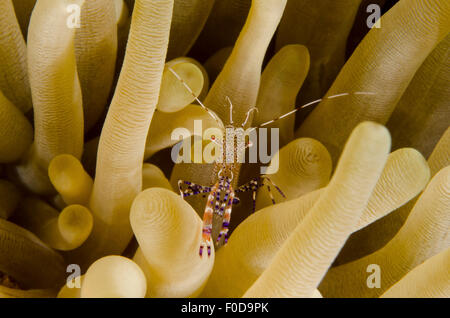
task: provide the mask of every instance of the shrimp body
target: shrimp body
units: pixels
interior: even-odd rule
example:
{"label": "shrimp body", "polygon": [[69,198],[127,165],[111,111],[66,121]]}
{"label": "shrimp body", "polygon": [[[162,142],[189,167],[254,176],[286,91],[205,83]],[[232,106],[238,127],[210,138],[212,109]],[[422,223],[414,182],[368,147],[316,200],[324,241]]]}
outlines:
{"label": "shrimp body", "polygon": [[217,182],[211,188],[207,201],[203,216],[202,240],[199,251],[199,255],[202,256],[205,247],[209,257],[211,252],[212,238],[213,220],[214,214],[222,218],[222,226],[216,241],[217,245],[223,236],[225,244],[228,239],[228,232],[231,216],[232,207],[235,196],[235,192],[232,185],[234,176],[233,171],[238,158],[242,155],[245,150],[242,146],[242,142],[238,142],[243,135],[243,131],[237,129],[231,125],[227,125],[225,129],[223,136],[212,136],[212,141],[216,143],[217,155],[214,169],[217,174]]}
{"label": "shrimp body", "polygon": [[202,240],[199,251],[199,255],[202,256],[204,247],[207,247],[208,257],[211,253],[212,237],[211,238],[213,223],[213,217],[215,214],[223,218],[222,227],[218,236],[217,241],[218,243],[223,236],[226,242],[228,238],[228,229],[230,222],[232,206],[235,194],[235,193],[231,184],[232,179],[228,177],[220,176],[218,182],[214,184],[208,197],[203,217]]}
{"label": "shrimp body", "polygon": [[[171,72],[184,86],[190,93],[201,107],[214,119],[221,128],[221,136],[212,136],[211,139],[216,145],[216,156],[214,168],[214,173],[217,177],[213,186],[203,186],[187,181],[179,180],[178,185],[182,198],[201,193],[205,194],[209,193],[203,217],[202,239],[199,250],[199,255],[202,256],[205,247],[209,257],[211,253],[213,221],[214,214],[222,217],[222,227],[217,239],[217,243],[219,243],[223,235],[225,244],[228,238],[228,228],[230,221],[233,202],[236,199],[235,194],[240,192],[249,191],[253,191],[253,211],[255,211],[256,191],[264,184],[258,179],[267,180],[285,199],[285,196],[279,187],[272,182],[266,175],[261,178],[254,178],[247,183],[238,187],[235,191],[232,186],[234,181],[235,183],[233,172],[238,176],[240,165],[243,161],[246,148],[251,147],[251,142],[245,142],[245,136],[253,130],[267,126],[279,120],[292,115],[298,111],[307,107],[317,104],[326,99],[331,99],[359,95],[377,95],[373,92],[346,92],[320,98],[295,108],[289,112],[261,124],[244,132],[244,128],[249,121],[251,113],[258,110],[255,106],[248,110],[245,120],[240,126],[235,127],[233,121],[233,106],[231,101],[227,96],[226,99],[230,108],[230,113],[229,124],[225,126],[215,113],[208,109],[198,98],[187,84],[174,70],[169,67]],[[273,204],[276,204],[268,184],[267,189]],[[187,185],[187,189],[182,189],[182,184]]]}

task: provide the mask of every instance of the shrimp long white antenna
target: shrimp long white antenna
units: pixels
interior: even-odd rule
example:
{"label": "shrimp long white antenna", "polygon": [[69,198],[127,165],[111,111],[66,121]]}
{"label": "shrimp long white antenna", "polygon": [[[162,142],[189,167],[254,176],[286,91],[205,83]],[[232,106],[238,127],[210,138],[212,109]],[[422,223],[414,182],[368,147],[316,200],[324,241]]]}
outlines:
{"label": "shrimp long white antenna", "polygon": [[251,112],[254,111],[259,112],[259,110],[255,107],[253,107],[249,109],[246,114],[246,118],[244,122],[242,123],[242,127],[244,127],[247,123],[249,119]]}
{"label": "shrimp long white antenna", "polygon": [[287,113],[284,114],[276,118],[269,121],[263,123],[256,127],[254,127],[254,129],[266,126],[278,120],[282,119],[291,115],[302,109],[306,108],[315,104],[319,103],[324,100],[329,99],[352,95],[374,95],[377,93],[371,92],[354,92],[350,93],[342,93],[333,95],[315,100],[308,103],[300,106]]}
{"label": "shrimp long white antenna", "polygon": [[174,69],[169,66],[167,66],[168,70],[179,80],[189,93],[193,96],[195,100],[211,117],[218,123],[221,128],[224,128],[222,121],[218,118],[216,114],[214,113],[202,103],[196,95],[189,86],[175,71]]}
{"label": "shrimp long white antenna", "polygon": [[233,105],[229,97],[227,96],[225,97],[230,106],[230,125],[233,125],[234,124],[233,119],[233,114],[232,116],[233,110]]}

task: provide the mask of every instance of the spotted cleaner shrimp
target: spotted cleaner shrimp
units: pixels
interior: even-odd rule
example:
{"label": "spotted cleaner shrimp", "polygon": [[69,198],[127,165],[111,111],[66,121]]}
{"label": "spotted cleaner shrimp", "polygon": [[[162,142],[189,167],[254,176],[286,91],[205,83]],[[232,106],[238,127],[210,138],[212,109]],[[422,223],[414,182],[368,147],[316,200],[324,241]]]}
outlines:
{"label": "spotted cleaner shrimp", "polygon": [[[276,204],[270,187],[271,185],[284,197],[283,191],[266,176],[251,179],[250,181],[234,189],[232,185],[234,173],[239,157],[245,154],[246,149],[252,146],[251,142],[243,143],[239,141],[245,140],[244,129],[253,111],[259,111],[254,107],[249,109],[246,115],[245,121],[240,126],[235,126],[233,121],[232,114],[233,105],[230,99],[225,97],[230,109],[230,124],[224,125],[217,115],[206,107],[198,98],[187,84],[173,69],[169,67],[170,72],[177,78],[194,98],[197,103],[215,120],[224,131],[223,138],[211,136],[211,141],[216,143],[220,155],[217,156],[214,164],[214,173],[216,173],[216,182],[211,186],[206,186],[183,180],[179,180],[178,183],[180,194],[183,199],[190,196],[199,194],[208,195],[207,201],[203,216],[202,239],[199,249],[199,254],[201,258],[206,247],[208,258],[211,254],[213,221],[214,214],[222,218],[222,226],[216,241],[218,245],[223,236],[225,245],[228,239],[228,232],[231,219],[232,205],[239,201],[235,194],[252,190],[253,208],[253,213],[255,210],[256,194],[258,189],[264,185],[264,181],[269,182],[266,185],[272,203]],[[375,95],[371,92],[354,92],[337,94],[315,100],[295,108],[291,111],[269,121],[263,123],[256,127],[250,128],[250,131],[267,126],[277,121],[293,114],[300,110],[318,103],[326,99],[330,99],[352,95]]]}

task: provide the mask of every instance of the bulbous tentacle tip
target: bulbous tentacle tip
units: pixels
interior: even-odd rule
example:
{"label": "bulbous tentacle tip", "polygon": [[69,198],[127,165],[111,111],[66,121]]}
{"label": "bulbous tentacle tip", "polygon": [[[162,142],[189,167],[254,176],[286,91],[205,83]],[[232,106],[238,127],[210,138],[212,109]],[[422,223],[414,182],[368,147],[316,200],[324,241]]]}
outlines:
{"label": "bulbous tentacle tip", "polygon": [[81,287],[81,298],[96,298],[100,297],[113,298],[141,298],[145,297],[147,289],[147,283],[145,275],[140,266],[133,261],[125,257],[116,255],[110,255],[99,259],[90,266],[85,274],[83,283]]}

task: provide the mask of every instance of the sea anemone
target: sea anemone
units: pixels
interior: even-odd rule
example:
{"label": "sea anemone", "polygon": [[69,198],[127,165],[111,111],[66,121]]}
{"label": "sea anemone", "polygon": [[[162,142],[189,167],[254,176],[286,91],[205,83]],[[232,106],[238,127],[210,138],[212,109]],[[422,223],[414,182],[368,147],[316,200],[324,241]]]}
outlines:
{"label": "sea anemone", "polygon": [[[0,4],[0,296],[13,297],[450,297],[449,265],[450,259],[450,157],[449,100],[450,2],[446,0],[373,1],[241,0],[213,1],[191,0],[60,0],[4,0]],[[205,138],[204,130],[217,131],[231,125],[244,128],[264,126],[278,129],[267,135],[263,129],[254,129],[262,138],[257,145],[266,150],[265,160],[258,163],[233,162],[230,169],[234,189],[253,179],[269,180],[273,191],[260,186],[253,201],[251,193],[239,192],[239,202],[233,206],[229,240],[213,246],[210,254],[199,255],[206,199],[200,194],[185,199],[177,193],[179,180],[206,186],[214,185],[220,173],[216,164],[194,154],[213,147],[219,137]],[[222,220],[213,216],[212,237],[216,241]],[[385,13],[370,23],[368,5]],[[274,139],[281,147],[270,153]],[[204,131],[197,131],[200,120]]]}

